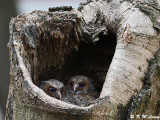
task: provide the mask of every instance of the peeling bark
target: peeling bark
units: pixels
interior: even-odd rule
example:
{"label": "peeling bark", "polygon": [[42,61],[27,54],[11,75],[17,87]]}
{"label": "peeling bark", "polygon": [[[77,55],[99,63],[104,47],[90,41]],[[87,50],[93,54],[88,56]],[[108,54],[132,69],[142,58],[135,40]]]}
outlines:
{"label": "peeling bark", "polygon": [[[158,14],[158,1],[157,4],[157,8],[151,5],[152,11],[144,12],[146,1],[109,0],[93,0],[80,5],[79,10],[63,9],[59,11],[60,8],[52,8],[53,12],[35,11],[31,13],[18,16],[10,21],[10,40],[9,44],[10,58],[10,87],[7,106],[6,119],[21,120],[22,118],[30,120],[31,119],[49,119],[47,120],[68,119],[89,119],[93,120],[100,119],[128,119],[128,116],[135,110],[140,110],[141,112],[147,109],[143,104],[143,96],[147,97],[148,95],[146,91],[141,97],[142,101],[136,101],[138,95],[142,93],[148,84],[151,86],[145,90],[153,92],[158,91],[158,86],[153,82],[148,83],[149,79],[159,82],[159,74],[155,74],[155,78],[149,76],[154,74],[152,67],[152,65],[159,67],[159,63],[149,65],[148,61],[150,61],[154,58],[159,55],[158,51],[160,47],[159,28],[157,27],[159,23],[156,15]],[[54,78],[66,83],[69,78],[76,74],[82,74],[93,78],[93,83],[98,91],[101,93],[100,97],[88,106],[84,107],[69,104],[50,97],[43,92],[39,87],[40,82],[47,79]],[[154,102],[150,98],[154,99],[155,95],[154,93],[152,97],[148,98],[150,102],[147,104],[150,105]],[[157,98],[156,103],[158,104],[154,114],[159,114],[158,108],[159,104]],[[151,74],[149,74],[146,70],[151,71]],[[137,104],[129,105],[136,102]],[[142,105],[141,109],[137,108]],[[153,10],[153,15],[147,13],[152,13]],[[157,19],[151,19],[153,17]]]}

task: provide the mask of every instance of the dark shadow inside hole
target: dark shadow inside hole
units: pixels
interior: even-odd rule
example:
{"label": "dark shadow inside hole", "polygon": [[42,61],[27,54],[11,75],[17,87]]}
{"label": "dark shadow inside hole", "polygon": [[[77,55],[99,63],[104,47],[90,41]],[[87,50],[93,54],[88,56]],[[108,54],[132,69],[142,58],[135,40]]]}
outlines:
{"label": "dark shadow inside hole", "polygon": [[[113,57],[114,55],[117,39],[116,40],[116,35],[111,32],[109,32],[106,36],[102,33],[99,34],[99,41],[95,42],[88,42],[84,41],[80,43],[77,51],[74,49],[70,51],[70,54],[65,54],[66,51],[60,51],[66,55],[66,57],[63,62],[59,60],[61,60],[57,53],[55,51],[54,53],[55,41],[53,38],[49,38],[49,40],[42,39],[42,43],[38,53],[38,61],[37,68],[38,70],[37,75],[39,82],[48,80],[49,79],[56,79],[62,82],[66,85],[68,81],[72,76],[79,75],[83,75],[87,76],[93,80],[93,84],[96,90],[100,93],[102,89],[106,76],[107,73]],[[59,48],[55,49],[59,52]],[[64,102],[68,102],[70,100],[68,100]],[[54,64],[57,62],[59,64]],[[71,98],[73,97],[68,96]],[[73,102],[72,100],[71,105]],[[66,50],[66,49],[67,48],[63,49]]]}
{"label": "dark shadow inside hole", "polygon": [[103,86],[103,84],[111,62],[115,51],[116,43],[116,35],[111,32],[110,31],[108,35],[103,35],[103,33],[100,33],[99,36],[99,41],[92,43],[86,43],[84,42],[80,44],[78,51],[76,51],[65,61],[65,65],[63,66],[61,71],[60,73],[60,77],[59,79],[65,84],[66,84],[69,78],[75,75],[85,75],[93,79],[93,83],[95,87],[96,90],[100,93]]}

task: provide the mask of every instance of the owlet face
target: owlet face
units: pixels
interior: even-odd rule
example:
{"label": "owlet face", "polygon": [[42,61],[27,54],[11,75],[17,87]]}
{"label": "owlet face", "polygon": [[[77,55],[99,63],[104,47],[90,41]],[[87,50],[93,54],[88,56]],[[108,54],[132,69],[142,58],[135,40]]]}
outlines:
{"label": "owlet face", "polygon": [[50,96],[60,100],[64,98],[66,95],[65,87],[63,83],[57,80],[53,79],[50,79],[46,81],[42,81],[40,87],[46,94]]}
{"label": "owlet face", "polygon": [[74,76],[70,78],[67,84],[67,90],[71,90],[69,91],[73,93],[71,94],[78,94],[89,93],[87,92],[93,88],[93,85],[91,83],[91,78],[90,80],[87,76],[77,75],[78,76]]}

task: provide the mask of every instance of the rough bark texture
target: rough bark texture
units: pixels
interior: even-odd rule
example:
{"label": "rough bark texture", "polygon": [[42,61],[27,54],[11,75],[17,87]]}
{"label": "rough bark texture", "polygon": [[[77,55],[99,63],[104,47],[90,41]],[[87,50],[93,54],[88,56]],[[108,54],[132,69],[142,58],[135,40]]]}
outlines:
{"label": "rough bark texture", "polygon": [[[157,117],[160,116],[160,51],[158,51],[154,59],[150,61],[148,70],[144,79],[144,85],[141,91],[135,96],[132,99],[128,105],[127,115],[124,117],[127,119],[131,118],[129,117],[136,119],[141,118],[141,119],[145,117],[145,119],[152,119],[157,116]],[[139,115],[139,117],[137,116],[135,115]]]}
{"label": "rough bark texture", "polygon": [[[146,113],[149,111],[145,104],[146,97],[148,101],[147,106],[151,106],[154,99],[157,105],[154,109],[156,116],[159,112],[159,99],[155,99],[154,96],[159,96],[158,92],[159,86],[156,86],[159,81],[159,52],[157,52],[160,47],[159,28],[159,9],[158,2],[155,1],[157,9],[150,1],[146,1],[108,0],[93,0],[80,5],[79,10],[70,9],[67,7],[57,8],[57,12],[54,7],[50,12],[38,11],[23,15],[18,16],[10,21],[10,40],[9,44],[10,58],[10,86],[7,107],[6,119],[10,119],[19,120],[24,119],[31,120],[36,119],[59,120],[89,119],[93,120],[106,119],[128,119],[131,113],[145,112]],[[100,97],[92,104],[85,107],[81,107],[69,104],[47,96],[42,90],[38,88],[41,81],[51,78],[55,78],[65,83],[67,82],[68,78],[76,74],[84,74],[94,79],[93,83],[98,91],[101,93]],[[146,11],[146,7],[150,7],[150,11]],[[149,65],[148,61],[154,61]],[[150,91],[151,95],[150,97],[148,91]],[[150,107],[151,112],[153,108]]]}

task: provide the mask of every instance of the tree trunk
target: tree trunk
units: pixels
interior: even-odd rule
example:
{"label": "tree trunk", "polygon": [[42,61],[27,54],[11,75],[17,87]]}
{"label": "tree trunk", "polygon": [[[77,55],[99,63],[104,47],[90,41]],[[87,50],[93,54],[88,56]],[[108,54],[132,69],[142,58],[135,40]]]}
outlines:
{"label": "tree trunk", "polygon": [[[158,1],[136,0],[131,1],[123,0],[94,0],[81,4],[77,10],[70,8],[72,7],[52,8],[49,12],[39,11],[35,11],[31,13],[17,16],[10,21],[10,40],[9,44],[10,58],[10,85],[6,115],[6,119],[21,120],[21,119],[32,120],[45,120],[79,120],[86,119],[90,120],[117,119],[128,119],[131,117],[137,117],[136,114],[156,115],[160,115],[159,106],[159,101],[160,95],[158,90],[160,89],[159,83],[160,79],[160,54],[159,50],[160,46],[159,29],[160,31],[159,19],[160,9]],[[82,107],[70,104],[64,102],[50,97],[43,92],[39,87],[41,81],[54,78],[66,83],[69,77],[77,74],[87,75],[93,79],[93,83],[98,91],[100,92],[100,97],[88,106]],[[152,106],[154,102],[154,109]]]}

